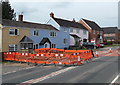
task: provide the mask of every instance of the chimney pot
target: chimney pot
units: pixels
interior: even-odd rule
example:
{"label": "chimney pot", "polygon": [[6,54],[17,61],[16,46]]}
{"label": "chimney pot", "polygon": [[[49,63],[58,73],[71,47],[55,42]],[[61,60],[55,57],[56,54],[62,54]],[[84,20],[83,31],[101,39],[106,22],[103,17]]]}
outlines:
{"label": "chimney pot", "polygon": [[75,22],[76,22],[76,21],[74,17],[72,21]]}
{"label": "chimney pot", "polygon": [[50,17],[54,18],[54,13],[52,11],[50,14]]}
{"label": "chimney pot", "polygon": [[19,14],[18,21],[23,21],[23,15],[21,14],[20,16]]}

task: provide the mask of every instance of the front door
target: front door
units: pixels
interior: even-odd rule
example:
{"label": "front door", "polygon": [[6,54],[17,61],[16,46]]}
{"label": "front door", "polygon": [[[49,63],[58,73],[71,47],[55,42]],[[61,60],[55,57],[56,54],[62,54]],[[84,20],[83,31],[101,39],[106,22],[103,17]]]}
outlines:
{"label": "front door", "polygon": [[46,42],[44,45],[44,48],[50,48],[50,43]]}

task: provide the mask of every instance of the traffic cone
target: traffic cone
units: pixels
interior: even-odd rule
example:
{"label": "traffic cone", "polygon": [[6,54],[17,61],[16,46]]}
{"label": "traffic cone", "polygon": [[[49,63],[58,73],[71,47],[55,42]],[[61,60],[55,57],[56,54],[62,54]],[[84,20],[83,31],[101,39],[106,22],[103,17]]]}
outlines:
{"label": "traffic cone", "polygon": [[96,57],[99,57],[97,50],[96,52]]}
{"label": "traffic cone", "polygon": [[110,47],[109,53],[112,53],[112,49]]}

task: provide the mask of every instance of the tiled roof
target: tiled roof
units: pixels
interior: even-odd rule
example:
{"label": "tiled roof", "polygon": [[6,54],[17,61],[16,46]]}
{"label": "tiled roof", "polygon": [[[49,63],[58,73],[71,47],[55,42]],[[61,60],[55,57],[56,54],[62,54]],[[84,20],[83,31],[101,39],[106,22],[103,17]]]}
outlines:
{"label": "tiled roof", "polygon": [[102,28],[105,34],[114,33],[115,33],[115,30],[119,28],[116,27],[106,27]]}
{"label": "tiled roof", "polygon": [[51,41],[47,38],[43,38],[40,43],[40,45],[43,45],[47,42],[51,43]]}
{"label": "tiled roof", "polygon": [[32,41],[29,37],[25,36],[19,41],[22,43],[33,43],[33,39]]}
{"label": "tiled roof", "polygon": [[101,27],[93,21],[88,20],[86,19],[81,19],[85,21],[84,22],[90,26],[93,30],[101,30]]}
{"label": "tiled roof", "polygon": [[77,28],[86,29],[87,30],[83,25],[77,22],[66,20],[58,18],[53,18],[60,26],[67,27],[73,27]]}
{"label": "tiled roof", "polygon": [[56,28],[51,25],[44,24],[36,23],[29,22],[23,21],[15,21],[3,19],[2,22],[3,27],[4,26],[8,26],[19,27],[23,27],[32,28],[43,29],[56,30],[58,30]]}

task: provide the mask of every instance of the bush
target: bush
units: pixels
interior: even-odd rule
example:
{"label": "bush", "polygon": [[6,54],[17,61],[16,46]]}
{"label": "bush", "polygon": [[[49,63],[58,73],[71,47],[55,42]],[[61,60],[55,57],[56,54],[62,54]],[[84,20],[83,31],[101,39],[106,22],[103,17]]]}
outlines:
{"label": "bush", "polygon": [[108,41],[107,44],[108,45],[112,45],[114,43],[112,41]]}

